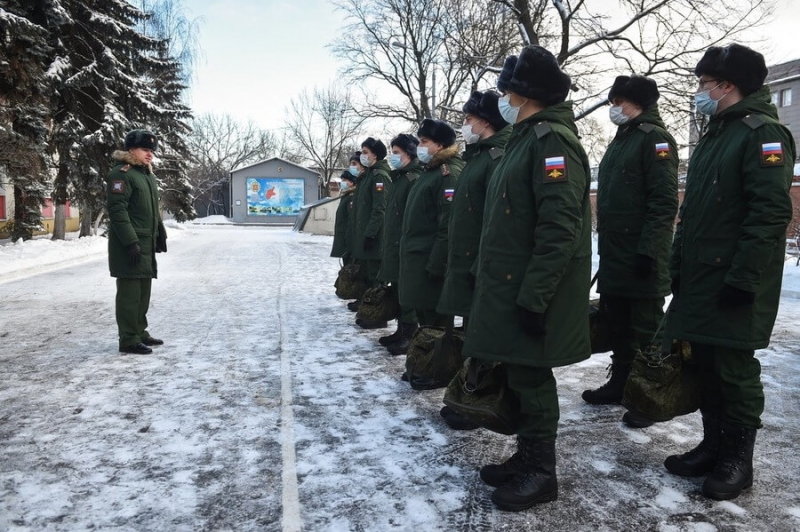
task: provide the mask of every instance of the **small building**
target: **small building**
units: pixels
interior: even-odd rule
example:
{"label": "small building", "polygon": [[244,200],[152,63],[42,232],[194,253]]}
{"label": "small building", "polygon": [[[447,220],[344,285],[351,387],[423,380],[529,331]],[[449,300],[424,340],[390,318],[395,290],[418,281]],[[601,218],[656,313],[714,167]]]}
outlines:
{"label": "small building", "polygon": [[777,108],[780,122],[789,128],[795,140],[798,157],[800,157],[800,59],[797,59],[769,67],[766,83],[770,88],[772,95],[772,102]]}
{"label": "small building", "polygon": [[304,205],[318,200],[319,173],[276,156],[267,160],[234,170],[230,174],[231,217],[234,223],[293,225]]}

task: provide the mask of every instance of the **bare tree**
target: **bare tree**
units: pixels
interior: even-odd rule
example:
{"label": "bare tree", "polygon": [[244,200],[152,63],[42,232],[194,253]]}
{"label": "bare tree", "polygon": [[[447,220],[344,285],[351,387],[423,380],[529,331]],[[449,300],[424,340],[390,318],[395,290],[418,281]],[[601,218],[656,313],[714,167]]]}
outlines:
{"label": "bare tree", "polygon": [[343,29],[347,38],[339,40],[331,46],[334,53],[346,63],[345,73],[360,81],[375,80],[393,87],[400,98],[389,101],[376,99],[373,94],[368,94],[369,107],[361,111],[364,116],[401,119],[418,123],[424,118],[435,116],[438,108],[458,108],[457,102],[465,100],[469,90],[476,87],[487,70],[484,65],[502,65],[503,60],[519,43],[519,36],[513,26],[513,15],[510,9],[486,0],[335,0],[335,5],[346,14],[351,22]]}
{"label": "bare tree", "polygon": [[195,200],[195,207],[199,214],[206,216],[213,214],[227,214],[227,198],[230,173],[235,168],[269,158],[278,150],[278,143],[273,134],[259,128],[252,122],[245,123],[237,122],[229,115],[204,114],[192,120],[192,132],[187,142],[194,163],[188,172],[189,182],[193,189]]}
{"label": "bare tree", "polygon": [[320,170],[319,197],[327,197],[327,186],[336,169],[341,167],[341,162],[349,157],[352,146],[360,133],[366,118],[355,111],[350,93],[334,83],[323,89],[316,88],[311,92],[304,90],[291,102],[286,123],[286,130],[291,140],[296,147],[295,153],[301,155]]}

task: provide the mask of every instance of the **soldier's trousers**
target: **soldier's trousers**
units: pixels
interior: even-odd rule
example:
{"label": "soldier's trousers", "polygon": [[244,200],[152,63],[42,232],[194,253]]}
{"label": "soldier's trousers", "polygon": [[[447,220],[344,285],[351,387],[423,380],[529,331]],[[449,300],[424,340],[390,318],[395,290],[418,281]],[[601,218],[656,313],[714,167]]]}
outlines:
{"label": "soldier's trousers", "polygon": [[658,338],[654,338],[664,314],[663,309],[665,298],[634,299],[625,297],[601,295],[601,305],[605,310],[611,332],[612,362],[625,365],[631,364],[637,351],[645,348],[648,344],[660,342],[663,331],[659,332]]}
{"label": "soldier's trousers", "polygon": [[126,347],[139,343],[150,335],[146,330],[148,324],[146,314],[149,308],[152,280],[151,278],[141,279],[120,278],[116,280],[117,287],[115,311],[119,334],[119,344],[120,348]]}
{"label": "soldier's trousers", "polygon": [[704,415],[710,415],[728,423],[749,428],[761,428],[761,415],[764,409],[764,393],[760,376],[761,370],[760,362],[754,355],[754,350],[740,349],[691,342],[692,358],[701,372],[701,410]]}
{"label": "soldier's trousers", "polygon": [[[411,307],[400,305],[400,312],[397,318],[399,323],[416,324],[418,321],[415,309]],[[397,282],[392,282],[390,286],[394,292],[394,293],[399,299],[399,286]]]}
{"label": "soldier's trousers", "polygon": [[552,440],[556,438],[558,422],[560,415],[556,382],[552,369],[548,368],[538,368],[514,364],[506,364],[509,387],[520,400],[520,422],[517,433],[520,436],[540,440]]}
{"label": "soldier's trousers", "polygon": [[357,259],[356,262],[361,266],[361,270],[366,277],[368,282],[368,286],[371,287],[375,285],[381,265],[381,260],[377,259]]}
{"label": "soldier's trousers", "polygon": [[453,325],[454,317],[450,315],[439,314],[435,309],[415,309],[415,313],[420,325],[428,326],[445,327]]}

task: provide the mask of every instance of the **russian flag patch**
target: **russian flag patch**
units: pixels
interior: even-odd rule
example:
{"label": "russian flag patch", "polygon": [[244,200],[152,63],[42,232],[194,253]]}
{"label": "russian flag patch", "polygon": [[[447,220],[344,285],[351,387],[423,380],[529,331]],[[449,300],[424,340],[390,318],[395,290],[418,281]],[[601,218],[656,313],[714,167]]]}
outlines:
{"label": "russian flag patch", "polygon": [[772,166],[775,165],[782,165],[784,158],[782,148],[782,144],[779,142],[771,142],[767,143],[763,143],[761,147],[761,161],[762,165]]}
{"label": "russian flag patch", "polygon": [[444,199],[449,202],[452,202],[454,195],[454,189],[449,188],[444,190]]}
{"label": "russian flag patch", "polygon": [[670,152],[670,147],[668,143],[664,142],[665,143],[655,143],[655,154],[656,160],[664,160],[669,158]]}
{"label": "russian flag patch", "polygon": [[567,173],[565,157],[563,156],[553,156],[551,157],[546,157],[544,163],[544,176],[543,183],[549,183],[567,181]]}
{"label": "russian flag patch", "polygon": [[375,189],[377,192],[381,192],[384,190],[384,186],[383,182],[376,182],[375,185]]}

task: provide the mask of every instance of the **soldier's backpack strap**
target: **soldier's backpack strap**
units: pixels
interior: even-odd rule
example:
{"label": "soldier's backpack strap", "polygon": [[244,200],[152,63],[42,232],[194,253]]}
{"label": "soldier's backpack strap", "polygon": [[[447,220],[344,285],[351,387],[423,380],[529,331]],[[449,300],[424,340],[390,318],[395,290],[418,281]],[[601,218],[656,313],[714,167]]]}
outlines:
{"label": "soldier's backpack strap", "polygon": [[550,124],[546,121],[537,123],[534,127],[534,131],[537,137],[537,139],[541,139],[552,131]]}
{"label": "soldier's backpack strap", "polygon": [[504,153],[504,149],[497,147],[493,147],[489,150],[489,154],[492,159],[495,160],[502,156]]}
{"label": "soldier's backpack strap", "polygon": [[742,120],[747,126],[754,130],[757,129],[763,125],[766,124],[766,120],[761,116],[757,114],[752,114],[745,116]]}
{"label": "soldier's backpack strap", "polygon": [[651,123],[641,123],[638,127],[638,129],[646,133],[649,133],[656,129],[656,125],[655,125]]}

